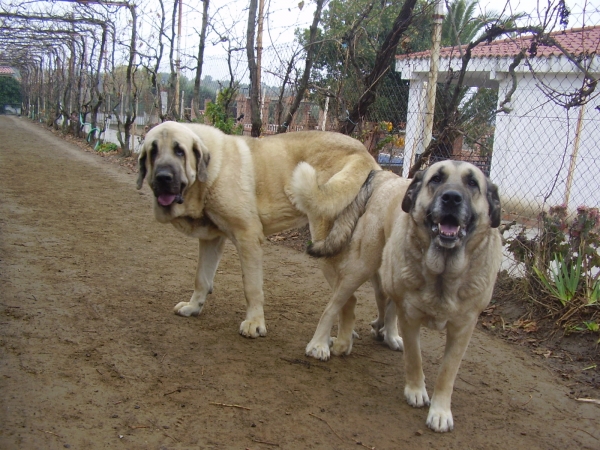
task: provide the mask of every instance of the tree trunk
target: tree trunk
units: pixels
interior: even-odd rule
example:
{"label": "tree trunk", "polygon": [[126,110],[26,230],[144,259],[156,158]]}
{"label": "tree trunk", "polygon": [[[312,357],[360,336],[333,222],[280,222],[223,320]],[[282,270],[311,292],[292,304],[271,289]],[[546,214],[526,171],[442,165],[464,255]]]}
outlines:
{"label": "tree trunk", "polygon": [[260,92],[260,81],[258,78],[258,67],[256,61],[254,49],[255,37],[256,16],[257,12],[257,0],[250,0],[246,47],[250,78],[250,97],[251,119],[252,128],[251,129],[251,136],[256,137],[260,136],[261,132],[262,122],[260,116],[259,94]]}
{"label": "tree trunk", "polygon": [[365,90],[349,114],[348,119],[340,126],[339,132],[346,134],[351,134],[359,121],[366,115],[368,108],[372,105],[376,98],[377,88],[386,73],[390,68],[400,39],[406,31],[413,19],[413,10],[418,0],[405,0],[401,10],[394,22],[392,29],[386,37],[384,42],[378,51],[373,69],[365,78]]}
{"label": "tree trunk", "polygon": [[277,133],[281,133],[286,132],[293,119],[293,116],[299,107],[307,88],[314,57],[314,44],[317,36],[318,26],[321,16],[324,0],[317,0],[317,5],[312,24],[310,28],[310,33],[309,42],[307,46],[307,51],[305,67],[296,95],[288,113],[285,116],[284,121],[278,128]]}
{"label": "tree trunk", "polygon": [[137,25],[136,5],[130,5],[129,7],[132,17],[132,32],[131,36],[129,58],[126,73],[126,118],[123,126],[125,137],[122,143],[122,148],[121,157],[127,157],[131,156],[130,139],[132,126],[135,122],[137,115],[137,88],[135,84],[133,71],[136,53]]}
{"label": "tree trunk", "polygon": [[[91,122],[93,128],[97,128],[99,110],[103,104],[104,100],[104,93],[100,89],[100,75],[102,71],[102,59],[106,48],[107,32],[105,24],[102,28],[102,35],[97,65],[95,74],[92,78],[92,91],[96,98],[96,101],[92,103]],[[96,134],[92,137],[96,139],[100,137]]]}
{"label": "tree trunk", "polygon": [[174,102],[176,89],[175,85],[176,83],[177,71],[175,61],[175,55],[174,55],[176,44],[175,45],[176,33],[175,29],[179,0],[173,0],[173,11],[171,27],[170,47],[169,56],[170,73],[169,80],[167,115],[167,119],[174,120],[178,118],[176,112],[177,106]]}
{"label": "tree trunk", "polygon": [[203,0],[203,12],[202,25],[200,35],[200,40],[198,50],[197,66],[196,71],[194,86],[193,98],[192,102],[195,116],[199,119],[200,113],[200,88],[203,64],[203,58],[205,47],[205,43],[208,21],[209,0]]}

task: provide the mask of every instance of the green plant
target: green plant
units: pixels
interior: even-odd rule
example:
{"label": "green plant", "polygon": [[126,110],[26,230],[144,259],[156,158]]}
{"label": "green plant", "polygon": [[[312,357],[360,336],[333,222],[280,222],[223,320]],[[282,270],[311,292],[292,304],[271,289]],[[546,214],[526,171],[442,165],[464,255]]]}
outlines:
{"label": "green plant", "polygon": [[216,102],[211,102],[206,105],[205,116],[210,122],[214,126],[227,134],[241,135],[243,132],[243,124],[237,124],[235,118],[228,116],[226,104],[229,104],[232,98],[234,93],[231,88],[224,88],[217,96]]}
{"label": "green plant", "polygon": [[[585,321],[584,324],[586,327],[588,331],[595,333],[600,333],[600,325],[595,321]],[[600,344],[600,337],[596,342],[596,344]]]}
{"label": "green plant", "polygon": [[21,105],[22,101],[21,87],[21,83],[13,77],[0,77],[0,105]]}
{"label": "green plant", "polygon": [[581,276],[581,263],[582,259],[580,255],[575,263],[571,264],[567,263],[561,254],[556,254],[550,269],[552,276],[551,278],[544,272],[537,267],[533,266],[534,271],[546,289],[561,302],[563,307],[574,298],[577,292]]}
{"label": "green plant", "polygon": [[99,152],[105,153],[117,151],[119,150],[119,146],[116,144],[109,142],[105,142],[96,147],[96,151]]}
{"label": "green plant", "polygon": [[593,321],[586,321],[584,323],[589,331],[596,332],[600,332],[600,326],[597,322]]}
{"label": "green plant", "polygon": [[586,296],[587,297],[588,305],[597,305],[599,300],[600,300],[600,280],[596,279],[594,285],[590,288],[587,289]]}
{"label": "green plant", "polygon": [[[566,206],[560,204],[540,213],[537,230],[522,228],[516,236],[506,239],[507,247],[517,261],[523,265],[526,284],[535,304],[543,305],[550,314],[566,332],[591,330],[588,324],[595,323],[600,305],[600,214],[598,208],[579,206],[574,217],[570,217]],[[586,323],[586,329],[580,326],[582,322]]]}

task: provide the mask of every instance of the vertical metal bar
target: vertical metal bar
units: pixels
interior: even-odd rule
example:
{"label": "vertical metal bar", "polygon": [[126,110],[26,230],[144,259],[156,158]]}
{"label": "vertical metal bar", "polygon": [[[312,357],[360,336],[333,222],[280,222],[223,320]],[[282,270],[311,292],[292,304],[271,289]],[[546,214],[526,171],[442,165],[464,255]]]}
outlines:
{"label": "vertical metal bar", "polygon": [[443,0],[437,0],[433,16],[434,25],[432,35],[432,45],[430,63],[430,68],[428,78],[426,96],[425,124],[423,132],[422,148],[421,152],[425,151],[429,144],[432,138],[432,134],[434,118],[435,102],[438,73],[438,69],[441,41],[442,25],[445,13]]}
{"label": "vertical metal bar", "polygon": [[577,125],[572,154],[571,154],[565,191],[564,201],[564,205],[568,207],[574,176],[574,174],[576,167],[577,159],[580,142],[581,133],[583,125],[584,112],[586,104],[583,104],[580,108],[579,112]]}

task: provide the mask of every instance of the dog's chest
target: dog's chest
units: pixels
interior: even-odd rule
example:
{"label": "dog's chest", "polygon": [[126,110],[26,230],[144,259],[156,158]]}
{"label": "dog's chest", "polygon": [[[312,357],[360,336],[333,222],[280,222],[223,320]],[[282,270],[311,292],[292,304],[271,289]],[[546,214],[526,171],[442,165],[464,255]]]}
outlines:
{"label": "dog's chest", "polygon": [[448,280],[441,276],[426,277],[420,289],[412,291],[406,295],[404,307],[407,315],[413,319],[418,320],[425,326],[432,329],[441,330],[445,328],[448,321],[459,315],[462,315],[471,310],[473,301],[467,294],[473,292],[466,284],[460,280]]}
{"label": "dog's chest", "polygon": [[190,237],[206,240],[210,240],[222,235],[219,229],[215,226],[213,222],[205,216],[198,218],[193,218],[185,216],[180,216],[171,221],[172,225],[179,231]]}

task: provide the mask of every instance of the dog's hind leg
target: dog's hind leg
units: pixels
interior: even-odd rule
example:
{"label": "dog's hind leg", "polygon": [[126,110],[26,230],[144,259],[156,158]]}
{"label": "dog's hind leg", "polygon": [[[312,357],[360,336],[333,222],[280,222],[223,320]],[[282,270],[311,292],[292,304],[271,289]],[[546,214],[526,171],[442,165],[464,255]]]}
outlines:
{"label": "dog's hind leg", "polygon": [[381,286],[381,279],[378,272],[371,278],[371,283],[374,289],[376,301],[378,309],[378,318],[371,323],[372,328],[371,333],[375,336],[377,340],[383,340],[392,350],[403,351],[403,341],[399,334],[398,323],[395,303],[386,296]]}
{"label": "dog's hind leg", "polygon": [[199,240],[199,255],[195,280],[194,285],[194,292],[189,302],[181,302],[176,305],[174,309],[175,314],[183,316],[196,316],[200,314],[206,300],[206,296],[212,292],[214,276],[223,253],[225,241],[225,237],[218,237],[212,240]]}
{"label": "dog's hind leg", "polygon": [[404,350],[403,341],[399,333],[398,322],[395,302],[388,300],[385,316],[384,327],[383,329],[384,341],[392,350],[400,351]]}
{"label": "dog's hind leg", "polygon": [[370,279],[375,292],[375,298],[378,310],[378,317],[370,323],[372,328],[371,333],[376,339],[380,341],[384,339],[383,330],[385,323],[386,310],[388,302],[388,299],[381,286],[381,278],[378,272]]}
{"label": "dog's hind leg", "polygon": [[371,334],[379,341],[383,341],[384,336],[383,334],[383,330],[385,323],[386,310],[388,306],[388,303],[392,303],[385,294],[381,285],[381,276],[378,271],[371,278],[371,284],[375,293],[375,301],[377,304],[377,317],[371,324]]}

